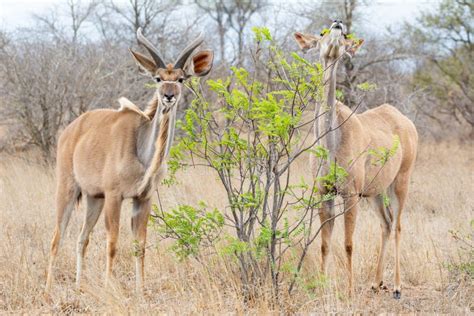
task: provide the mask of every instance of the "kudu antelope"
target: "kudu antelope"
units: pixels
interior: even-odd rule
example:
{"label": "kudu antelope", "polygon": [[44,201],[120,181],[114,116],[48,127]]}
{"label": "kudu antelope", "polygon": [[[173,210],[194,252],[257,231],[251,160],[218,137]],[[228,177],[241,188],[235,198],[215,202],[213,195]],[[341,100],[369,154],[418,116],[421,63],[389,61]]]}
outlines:
{"label": "kudu antelope", "polygon": [[[398,299],[401,295],[400,266],[400,237],[401,231],[400,218],[406,202],[409,184],[416,157],[418,136],[415,126],[410,120],[391,105],[385,104],[360,114],[353,114],[351,109],[336,100],[335,96],[337,67],[340,59],[345,55],[353,56],[364,41],[347,40],[344,23],[335,20],[328,33],[317,36],[299,33],[293,34],[303,52],[316,47],[320,52],[320,61],[324,71],[324,92],[325,104],[316,109],[315,138],[330,130],[326,136],[319,140],[319,144],[329,149],[329,160],[342,166],[349,174],[344,184],[331,190],[344,198],[345,246],[349,279],[349,292],[353,292],[352,260],[353,248],[353,237],[358,209],[358,203],[361,197],[367,197],[376,207],[378,216],[381,221],[382,235],[374,287],[375,291],[383,286],[383,270],[386,245],[391,233],[393,224],[395,224],[395,280],[393,296]],[[320,212],[320,220],[327,223],[322,227],[322,271],[327,275],[328,258],[331,236],[334,224],[334,200],[324,204]],[[369,149],[376,150],[382,147],[390,149],[399,138],[398,150],[382,165],[374,164]],[[329,162],[311,158],[312,173],[316,178],[320,165],[324,173],[328,172]],[[386,206],[384,202],[385,193],[389,195],[390,205]],[[329,189],[320,183],[321,192],[326,193]]]}
{"label": "kudu antelope", "polygon": [[77,244],[77,265],[76,286],[80,284],[84,256],[89,240],[89,236],[103,210],[107,235],[107,258],[105,284],[110,279],[119,231],[119,221],[122,201],[127,198],[133,199],[133,210],[131,222],[132,232],[136,241],[136,286],[138,291],[142,290],[144,275],[144,259],[147,224],[151,207],[150,198],[164,160],[168,153],[174,134],[176,110],[179,101],[184,80],[192,76],[204,76],[212,69],[213,51],[200,51],[191,56],[203,40],[201,36],[194,40],[180,55],[175,63],[166,65],[158,51],[142,34],[139,28],[137,34],[138,42],[144,46],[151,55],[151,59],[137,52],[130,50],[135,61],[143,72],[151,76],[157,83],[157,88],[154,96],[147,109],[143,112],[137,107],[125,98],[119,100],[122,106],[119,110],[101,109],[84,113],[66,128],[59,139],[57,154],[57,192],[56,199],[57,221],[51,245],[51,252],[46,287],[46,292],[50,290],[53,274],[53,269],[61,238],[63,237],[74,206],[83,195],[88,203],[84,221]]}

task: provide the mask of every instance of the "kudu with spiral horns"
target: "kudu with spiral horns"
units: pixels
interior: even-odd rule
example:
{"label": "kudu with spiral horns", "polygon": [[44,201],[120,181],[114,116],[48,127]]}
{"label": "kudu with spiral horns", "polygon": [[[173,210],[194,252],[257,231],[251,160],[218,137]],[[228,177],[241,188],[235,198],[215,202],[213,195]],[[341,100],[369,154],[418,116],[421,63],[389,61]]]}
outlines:
{"label": "kudu with spiral horns", "polygon": [[173,139],[177,106],[180,98],[184,81],[192,76],[204,76],[212,69],[213,51],[205,50],[194,53],[203,40],[201,35],[184,49],[174,64],[166,64],[158,51],[142,33],[141,29],[137,30],[137,39],[151,55],[151,59],[137,52],[130,50],[133,58],[143,72],[152,77],[157,83],[156,92],[147,109],[143,112],[124,97],[119,100],[122,106],[119,110],[105,109],[93,110],[83,114],[66,127],[58,142],[57,157],[56,227],[52,241],[46,288],[46,293],[51,289],[54,265],[61,239],[64,235],[73,209],[81,197],[85,198],[87,204],[84,222],[77,243],[77,263],[76,286],[80,285],[84,256],[89,240],[89,236],[101,213],[104,212],[107,237],[107,257],[105,283],[109,281],[116,252],[122,201],[128,198],[134,199],[131,223],[133,236],[136,241],[136,287],[139,292],[143,289],[145,246],[148,220],[151,209],[151,193],[154,189]]}

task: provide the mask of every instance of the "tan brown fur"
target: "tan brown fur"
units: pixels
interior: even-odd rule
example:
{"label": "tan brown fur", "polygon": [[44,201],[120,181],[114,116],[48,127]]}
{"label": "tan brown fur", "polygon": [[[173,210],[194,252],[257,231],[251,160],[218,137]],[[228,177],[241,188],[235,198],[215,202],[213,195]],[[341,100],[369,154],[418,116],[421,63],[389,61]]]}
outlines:
{"label": "tan brown fur", "polygon": [[137,35],[140,43],[148,49],[154,60],[131,50],[133,57],[139,66],[157,82],[157,90],[148,107],[143,111],[126,98],[120,98],[119,102],[121,106],[119,110],[101,109],[84,113],[63,130],[58,142],[57,157],[56,227],[51,243],[51,251],[46,286],[46,293],[51,289],[54,264],[61,239],[64,235],[70,217],[75,204],[83,196],[87,202],[87,208],[82,229],[77,243],[76,286],[80,286],[83,261],[90,234],[102,212],[104,213],[107,236],[107,261],[105,283],[111,278],[118,237],[121,205],[125,198],[133,198],[132,231],[135,239],[136,267],[136,289],[142,291],[144,276],[144,259],[147,224],[151,208],[150,198],[173,138],[176,109],[180,99],[183,80],[192,76],[202,76],[208,73],[212,67],[213,51],[200,51],[191,57],[191,53],[203,42],[201,36],[182,52],[178,65],[184,64],[188,58],[201,60],[205,58],[209,63],[185,69],[171,65],[165,66],[155,49],[138,29]]}
{"label": "tan brown fur", "polygon": [[[324,69],[325,89],[325,104],[321,107],[322,115],[316,123],[316,140],[319,134],[329,130],[335,130],[317,142],[329,149],[331,162],[336,162],[349,173],[345,183],[333,189],[344,199],[345,245],[349,278],[349,292],[353,292],[352,258],[353,250],[353,236],[358,210],[358,204],[361,197],[367,197],[376,208],[377,215],[381,219],[382,239],[377,265],[374,288],[378,290],[383,284],[383,268],[386,243],[395,223],[395,271],[394,298],[400,298],[401,292],[399,243],[401,230],[400,217],[406,201],[409,183],[416,159],[418,136],[415,126],[410,120],[391,105],[385,104],[360,114],[354,114],[352,110],[335,99],[337,64],[344,54],[352,57],[364,41],[346,40],[343,33],[345,28],[341,21],[335,21],[326,35],[318,36],[295,33],[295,39],[303,51],[313,48],[319,48],[321,61]],[[321,230],[322,240],[321,248],[323,273],[327,273],[328,258],[331,236],[334,223],[334,202],[330,201],[323,206],[320,212],[320,221],[326,223]],[[376,158],[370,154],[370,150],[389,149],[393,148],[396,136],[400,139],[397,151],[385,164],[377,163]],[[328,162],[317,159],[311,159],[312,174],[317,177],[322,164],[324,172],[328,172]],[[384,204],[386,196],[392,201],[389,207]],[[321,185],[322,193],[327,192],[326,188]]]}

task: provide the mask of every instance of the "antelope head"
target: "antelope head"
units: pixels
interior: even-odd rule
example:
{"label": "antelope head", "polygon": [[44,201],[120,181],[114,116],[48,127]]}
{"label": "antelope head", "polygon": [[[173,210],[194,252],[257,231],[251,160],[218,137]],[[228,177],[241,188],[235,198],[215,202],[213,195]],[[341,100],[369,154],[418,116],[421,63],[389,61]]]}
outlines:
{"label": "antelope head", "polygon": [[174,64],[166,64],[156,48],[142,33],[141,28],[137,30],[137,41],[144,46],[150,54],[152,59],[130,49],[131,54],[143,73],[152,77],[157,82],[157,97],[167,112],[178,103],[181,96],[182,86],[185,80],[193,76],[201,77],[209,73],[212,67],[213,57],[213,52],[209,50],[200,51],[194,54],[191,59],[193,63],[188,63],[188,61],[195,50],[203,41],[202,33],[182,51]]}
{"label": "antelope head", "polygon": [[346,27],[341,20],[335,20],[330,27],[329,32],[322,33],[318,36],[316,35],[304,34],[297,32],[294,35],[295,39],[300,47],[305,52],[314,48],[319,49],[321,62],[323,62],[323,66],[327,66],[335,63],[346,53],[349,57],[353,57],[358,49],[360,48],[364,41],[363,39],[358,40],[348,39],[346,32]]}

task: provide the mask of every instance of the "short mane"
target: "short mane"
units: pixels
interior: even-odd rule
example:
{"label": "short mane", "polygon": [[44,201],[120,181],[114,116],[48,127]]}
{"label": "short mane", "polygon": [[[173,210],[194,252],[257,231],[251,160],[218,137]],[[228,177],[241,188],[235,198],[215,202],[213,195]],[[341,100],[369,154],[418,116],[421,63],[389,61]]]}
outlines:
{"label": "short mane", "polygon": [[149,115],[145,112],[144,112],[136,105],[126,98],[125,97],[121,97],[118,101],[120,105],[120,109],[119,107],[118,111],[131,111],[136,113],[144,117],[148,120],[150,120],[151,119]]}

